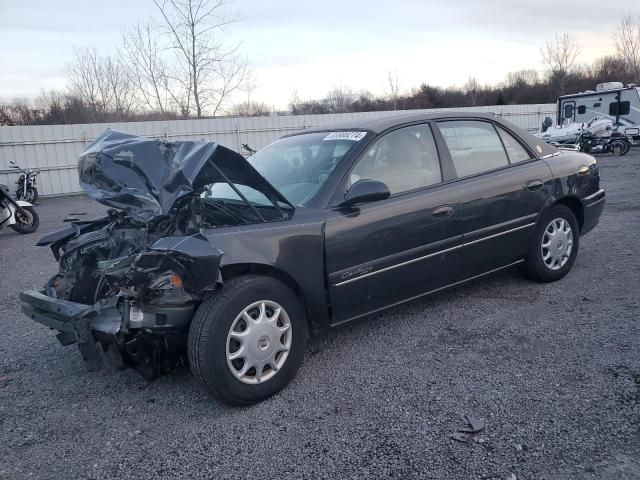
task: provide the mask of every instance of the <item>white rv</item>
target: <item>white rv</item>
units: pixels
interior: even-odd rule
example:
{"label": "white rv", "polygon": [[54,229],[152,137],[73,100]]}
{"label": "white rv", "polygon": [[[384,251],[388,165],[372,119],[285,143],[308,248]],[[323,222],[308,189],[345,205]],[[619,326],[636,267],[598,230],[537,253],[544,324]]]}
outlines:
{"label": "white rv", "polygon": [[623,134],[631,136],[635,141],[640,140],[639,132],[640,122],[640,89],[634,85],[625,86],[620,82],[608,82],[597,85],[596,91],[589,91],[561,96],[557,101],[557,124],[561,126],[574,123],[583,123],[592,120],[595,116],[611,120],[614,129]]}

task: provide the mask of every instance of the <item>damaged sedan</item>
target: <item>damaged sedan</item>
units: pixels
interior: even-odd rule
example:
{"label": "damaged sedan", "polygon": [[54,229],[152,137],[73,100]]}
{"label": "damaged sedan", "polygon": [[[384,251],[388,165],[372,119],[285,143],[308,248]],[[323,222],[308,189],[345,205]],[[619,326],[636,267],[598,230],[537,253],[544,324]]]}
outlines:
{"label": "damaged sedan", "polygon": [[210,393],[231,404],[249,404],[261,401],[286,386],[302,364],[309,335],[519,263],[526,276],[538,281],[553,282],[567,275],[577,256],[580,236],[595,228],[603,209],[605,193],[600,187],[597,163],[590,155],[559,150],[491,114],[416,114],[355,121],[335,127],[309,130],[282,138],[247,159],[216,143],[147,139],[107,129],[78,159],[80,183],[89,196],[110,208],[104,217],[88,221],[75,220],[67,227],[44,236],[37,244],[51,248],[60,270],[42,289],[20,293],[22,309],[30,318],[58,331],[57,338],[64,345],[76,344],[88,366],[95,369],[106,359],[118,368],[133,367],[150,380],[185,363]]}

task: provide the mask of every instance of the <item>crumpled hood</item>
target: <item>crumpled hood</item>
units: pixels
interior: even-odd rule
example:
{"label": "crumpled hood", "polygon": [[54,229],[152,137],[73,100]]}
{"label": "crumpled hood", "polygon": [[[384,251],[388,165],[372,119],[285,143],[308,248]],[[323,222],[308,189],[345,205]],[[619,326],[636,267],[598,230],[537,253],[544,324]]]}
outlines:
{"label": "crumpled hood", "polygon": [[291,204],[239,154],[216,143],[200,141],[179,141],[171,142],[159,139],[151,139],[107,129],[81,155],[78,162],[80,184],[90,197],[105,205],[126,211],[134,218],[144,221],[169,212],[180,198],[198,191],[209,184],[229,181],[235,184],[248,186],[262,193],[271,201]]}

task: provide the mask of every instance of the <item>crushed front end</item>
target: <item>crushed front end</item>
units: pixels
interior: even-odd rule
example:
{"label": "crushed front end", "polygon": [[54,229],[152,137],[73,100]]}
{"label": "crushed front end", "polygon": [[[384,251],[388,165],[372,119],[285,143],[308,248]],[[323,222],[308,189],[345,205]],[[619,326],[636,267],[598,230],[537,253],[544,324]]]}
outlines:
{"label": "crushed front end", "polygon": [[42,239],[40,245],[50,245],[59,263],[59,271],[42,290],[28,290],[20,294],[22,309],[32,319],[59,331],[57,338],[64,345],[77,343],[83,357],[90,369],[97,369],[105,356],[116,368],[133,367],[147,378],[153,378],[183,362],[187,331],[195,309],[205,294],[219,285],[219,261],[221,254],[199,233],[175,235],[165,230],[171,223],[140,224],[120,212],[110,211],[108,218],[76,224]]}
{"label": "crushed front end", "polygon": [[[201,232],[211,229],[289,219],[294,209],[241,155],[214,143],[149,139],[108,130],[84,151],[78,162],[80,184],[90,197],[111,208],[104,217],[89,221],[74,221],[67,227],[44,236],[37,245],[50,247],[59,265],[59,272],[40,290],[28,290],[20,294],[21,308],[32,319],[59,331],[57,338],[64,345],[77,343],[90,368],[97,368],[103,356],[117,367],[133,366],[147,378],[153,378],[183,361],[189,325],[199,303],[222,283],[220,265],[222,254]],[[265,197],[267,202],[252,202],[242,191]]]}

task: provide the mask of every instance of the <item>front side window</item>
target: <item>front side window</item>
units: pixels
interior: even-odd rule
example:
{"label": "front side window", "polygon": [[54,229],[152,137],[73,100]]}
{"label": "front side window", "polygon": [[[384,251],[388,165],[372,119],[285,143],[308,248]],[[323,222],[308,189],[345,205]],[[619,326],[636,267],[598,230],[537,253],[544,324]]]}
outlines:
{"label": "front side window", "polygon": [[508,156],[510,163],[516,163],[526,161],[531,159],[531,156],[514,137],[505,130],[499,126],[496,127],[502,140]]}
{"label": "front side window", "polygon": [[438,126],[449,149],[458,177],[464,177],[481,173],[509,165],[508,159],[497,132],[492,123],[480,121],[465,120],[463,121],[452,121],[438,122]]}
{"label": "front side window", "polygon": [[383,136],[373,144],[359,161],[351,173],[348,180],[347,189],[358,180],[369,179],[381,181],[387,185],[392,195],[418,189],[442,182],[442,177],[439,160],[432,133],[428,125],[421,124],[395,130]]}
{"label": "front side window", "polygon": [[578,114],[582,115],[586,113],[586,106],[584,105],[580,105],[578,108]]}

